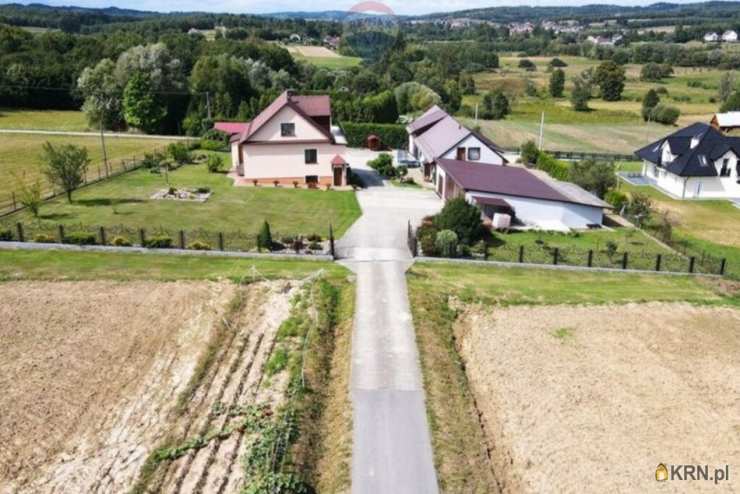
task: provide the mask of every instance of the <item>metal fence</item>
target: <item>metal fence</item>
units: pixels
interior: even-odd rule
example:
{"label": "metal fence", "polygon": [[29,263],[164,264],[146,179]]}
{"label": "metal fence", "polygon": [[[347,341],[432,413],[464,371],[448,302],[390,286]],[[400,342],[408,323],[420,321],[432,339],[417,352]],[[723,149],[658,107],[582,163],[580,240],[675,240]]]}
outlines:
{"label": "metal fence", "polygon": [[[214,250],[236,252],[248,252],[258,250],[258,235],[241,231],[218,232],[200,228],[188,230],[181,230],[163,227],[139,228],[124,225],[106,226],[94,226],[79,224],[67,225],[36,222],[10,224],[0,222],[0,241],[7,241],[88,245],[102,245],[128,247],[169,248],[200,250]],[[333,229],[330,224],[327,237],[317,238],[312,235],[307,236],[272,233],[273,244],[266,250],[285,251],[292,251],[298,254],[328,254],[335,256],[335,243]]]}

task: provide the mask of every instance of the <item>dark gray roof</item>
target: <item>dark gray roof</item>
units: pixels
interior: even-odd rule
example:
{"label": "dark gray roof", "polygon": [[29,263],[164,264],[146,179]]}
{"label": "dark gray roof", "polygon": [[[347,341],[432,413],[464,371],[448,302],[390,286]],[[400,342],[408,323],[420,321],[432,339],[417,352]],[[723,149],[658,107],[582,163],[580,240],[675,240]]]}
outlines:
{"label": "dark gray roof", "polygon": [[595,207],[608,207],[608,205],[602,206],[601,201],[597,203],[590,198],[586,200],[576,195],[567,194],[565,190],[559,190],[527,169],[519,167],[475,163],[464,161],[445,159],[435,161],[459,186],[467,191],[476,192],[483,192],[536,199],[579,204]]}
{"label": "dark gray roof", "polygon": [[[717,176],[717,171],[713,162],[730,150],[740,157],[740,138],[727,136],[718,131],[708,124],[697,122],[634,152],[638,157],[663,167],[670,172],[680,176],[697,176],[702,177]],[[667,142],[672,154],[677,157],[670,162],[662,163],[662,145]],[[698,143],[692,148],[691,147],[692,139],[697,139]]]}

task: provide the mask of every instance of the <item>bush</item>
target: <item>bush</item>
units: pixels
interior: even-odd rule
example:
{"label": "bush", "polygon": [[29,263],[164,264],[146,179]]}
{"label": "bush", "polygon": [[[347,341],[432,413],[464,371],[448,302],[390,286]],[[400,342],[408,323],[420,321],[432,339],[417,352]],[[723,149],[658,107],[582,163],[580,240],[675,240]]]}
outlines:
{"label": "bush", "polygon": [[567,63],[560,59],[556,57],[557,58],[553,58],[550,62],[549,65],[554,68],[560,68],[567,67]]}
{"label": "bush", "polygon": [[210,187],[199,187],[195,189],[195,192],[199,194],[207,194],[211,192],[211,191]]}
{"label": "bush", "polygon": [[222,157],[218,155],[212,154],[208,156],[206,164],[207,168],[210,173],[216,173],[220,171],[224,165],[224,161]]}
{"label": "bush", "polygon": [[680,111],[678,108],[661,104],[657,104],[649,113],[649,120],[668,125],[674,125],[680,116]]}
{"label": "bush", "polygon": [[433,224],[427,223],[423,223],[417,230],[417,237],[422,253],[428,256],[434,256],[438,255],[435,244],[436,236],[438,229]]}
{"label": "bush", "polygon": [[451,230],[456,233],[456,238],[461,242],[467,245],[471,245],[482,238],[484,230],[481,218],[481,211],[475,206],[470,204],[462,197],[458,197],[447,202],[439,214],[434,217],[434,226],[440,230]]}
{"label": "bush", "polygon": [[179,143],[172,143],[167,146],[167,155],[171,158],[177,163],[181,165],[187,163],[191,161],[191,155],[190,150],[186,144],[178,142]]}
{"label": "bush", "polygon": [[11,230],[7,229],[4,229],[0,230],[0,241],[11,241],[13,240],[13,236]]}
{"label": "bush", "polygon": [[36,236],[35,234],[33,241],[37,243],[56,243],[56,239],[52,236],[47,234],[37,234]]}
{"label": "bush", "polygon": [[536,162],[536,168],[546,172],[552,177],[558,180],[568,180],[569,176],[569,167],[564,163],[557,160],[545,152],[540,152]]}
{"label": "bush", "polygon": [[171,248],[173,243],[172,237],[167,236],[156,236],[145,240],[144,247],[151,248]]}
{"label": "bush", "polygon": [[161,152],[146,153],[142,161],[142,166],[147,169],[154,170],[159,169],[161,163],[165,160],[165,156]]}
{"label": "bush", "polygon": [[673,69],[670,64],[647,63],[642,67],[640,75],[640,80],[654,82],[659,81],[672,75],[673,73]]}
{"label": "bush", "polygon": [[228,151],[230,136],[225,132],[214,129],[210,129],[201,136],[200,145],[201,149],[219,151]]}
{"label": "bush", "polygon": [[524,58],[524,59],[519,60],[518,67],[526,70],[527,71],[536,71],[536,66],[531,60]]}
{"label": "bush", "polygon": [[453,257],[457,254],[458,242],[458,236],[453,230],[442,230],[437,233],[435,241],[435,247],[436,249],[442,257]]}
{"label": "bush", "polygon": [[260,252],[262,249],[266,249],[271,252],[273,242],[271,234],[270,227],[267,221],[264,221],[262,226],[257,237],[257,247]]}
{"label": "bush", "polygon": [[621,211],[622,207],[628,202],[628,197],[623,193],[619,191],[615,190],[611,190],[605,193],[604,200],[613,206],[617,212]]}
{"label": "bush", "polygon": [[63,237],[64,243],[70,244],[83,245],[92,245],[96,244],[96,239],[95,235],[83,232],[74,232],[66,235]]}
{"label": "bush", "polygon": [[539,155],[539,150],[537,146],[533,140],[528,140],[522,145],[520,149],[521,157],[522,162],[526,164],[535,164]]}
{"label": "bush", "polygon": [[123,237],[117,236],[110,241],[111,245],[115,246],[128,247],[132,246],[132,243],[127,239]]}
{"label": "bush", "polygon": [[375,170],[381,175],[388,178],[393,178],[396,174],[396,170],[393,166],[393,160],[390,154],[385,153],[381,153],[378,157],[372,160],[368,161],[367,165]]}
{"label": "bush", "polygon": [[186,247],[189,249],[193,250],[208,251],[212,249],[211,247],[208,243],[200,241],[196,241],[191,243]]}
{"label": "bush", "polygon": [[310,242],[320,242],[323,240],[322,239],[321,235],[314,233],[313,233],[309,235],[305,238]]}
{"label": "bush", "polygon": [[323,245],[317,242],[311,242],[308,247],[308,249],[314,251],[323,250]]}
{"label": "bush", "polygon": [[408,142],[408,137],[404,125],[394,124],[356,123],[350,122],[346,122],[341,125],[348,143],[348,147],[365,147],[368,135],[374,135],[378,136],[383,146],[396,149],[406,149]]}

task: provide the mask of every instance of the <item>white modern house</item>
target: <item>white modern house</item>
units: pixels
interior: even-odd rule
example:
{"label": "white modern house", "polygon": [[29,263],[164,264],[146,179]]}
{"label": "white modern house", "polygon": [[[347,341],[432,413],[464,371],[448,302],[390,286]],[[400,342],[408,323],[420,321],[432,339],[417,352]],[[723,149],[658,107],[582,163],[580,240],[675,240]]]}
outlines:
{"label": "white modern house", "polygon": [[732,137],[725,135],[710,125],[703,123],[695,123],[634,152],[643,162],[643,175],[658,188],[679,199],[723,199],[740,198],[740,137]]}
{"label": "white modern house", "polygon": [[718,113],[713,116],[710,123],[714,128],[726,133],[735,131],[740,129],[740,111],[732,111],[730,112]]}
{"label": "white modern house", "polygon": [[706,42],[719,42],[721,38],[719,34],[715,32],[708,32],[703,36],[703,40]]}
{"label": "white modern house", "polygon": [[215,127],[231,134],[232,175],[236,184],[271,184],[316,187],[321,186],[342,186],[347,184],[347,163],[343,157],[346,152],[346,141],[338,127],[332,126],[330,96],[300,96],[286,90],[250,122],[235,124],[218,123]]}
{"label": "white modern house", "polygon": [[722,35],[722,41],[725,42],[729,42],[733,43],[738,41],[738,34],[736,31],[732,30],[727,30],[729,31],[725,31]]}
{"label": "white modern house", "polygon": [[406,129],[409,136],[409,153],[415,157],[423,166],[425,179],[433,182],[436,168],[436,161],[441,158],[462,160],[497,165],[504,165],[508,162],[503,155],[503,151],[493,142],[478,132],[473,131],[467,128],[435,104],[423,114],[408,125]]}

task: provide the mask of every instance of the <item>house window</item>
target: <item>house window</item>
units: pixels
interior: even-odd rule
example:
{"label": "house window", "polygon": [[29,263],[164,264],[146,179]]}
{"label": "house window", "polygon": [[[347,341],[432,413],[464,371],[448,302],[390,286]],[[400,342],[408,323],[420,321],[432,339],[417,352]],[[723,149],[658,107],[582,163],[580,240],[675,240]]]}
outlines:
{"label": "house window", "polygon": [[468,160],[472,161],[476,161],[480,160],[480,152],[481,152],[479,147],[472,147],[467,149],[468,156]]}
{"label": "house window", "polygon": [[304,152],[305,160],[305,164],[316,164],[317,162],[317,150],[315,149],[306,149]]}
{"label": "house window", "polygon": [[293,123],[281,123],[281,136],[284,137],[294,137],[295,135],[295,124]]}
{"label": "house window", "polygon": [[723,161],[722,166],[720,172],[720,176],[723,177],[729,177],[731,172],[731,169],[729,165],[729,160],[730,159],[726,158]]}
{"label": "house window", "polygon": [[466,148],[462,147],[458,147],[456,150],[456,159],[459,160],[463,161],[465,160],[466,152]]}
{"label": "house window", "polygon": [[318,176],[314,175],[308,175],[310,176],[305,176],[305,180],[306,184],[310,187],[314,187],[318,185],[318,180],[319,182]]}

